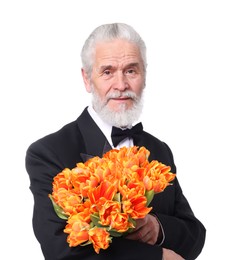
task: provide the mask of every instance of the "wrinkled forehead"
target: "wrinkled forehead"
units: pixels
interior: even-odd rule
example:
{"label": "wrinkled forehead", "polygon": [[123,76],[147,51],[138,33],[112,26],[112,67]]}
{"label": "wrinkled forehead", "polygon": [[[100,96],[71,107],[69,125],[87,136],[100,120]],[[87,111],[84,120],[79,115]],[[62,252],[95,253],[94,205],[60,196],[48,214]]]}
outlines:
{"label": "wrinkled forehead", "polygon": [[117,39],[118,40],[113,40],[104,42],[100,42],[96,44],[93,59],[94,66],[126,66],[129,64],[137,64],[143,67],[143,63],[140,51],[137,45],[133,43],[129,42],[125,40]]}

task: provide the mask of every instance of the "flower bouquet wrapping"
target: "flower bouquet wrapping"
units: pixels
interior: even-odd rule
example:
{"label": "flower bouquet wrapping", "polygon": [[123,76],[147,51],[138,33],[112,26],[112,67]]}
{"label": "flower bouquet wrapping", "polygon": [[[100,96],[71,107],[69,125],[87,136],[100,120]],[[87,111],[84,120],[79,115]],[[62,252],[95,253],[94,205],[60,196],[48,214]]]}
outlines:
{"label": "flower bouquet wrapping", "polygon": [[149,162],[148,159],[150,152],[144,147],[133,146],[129,148],[124,147],[118,150],[114,149],[104,154],[102,158],[98,157],[94,157],[83,163],[77,163],[75,168],[71,169],[66,168],[55,176],[53,182],[53,191],[49,196],[52,201],[55,211],[60,218],[68,220],[63,232],[68,234],[67,241],[70,247],[92,244],[96,253],[99,253],[100,249],[107,249],[112,241],[112,237],[118,237],[132,231],[136,224],[135,219],[144,218],[152,209],[149,205],[155,194],[163,191],[175,177],[174,173],[170,172],[171,168],[155,160]]}

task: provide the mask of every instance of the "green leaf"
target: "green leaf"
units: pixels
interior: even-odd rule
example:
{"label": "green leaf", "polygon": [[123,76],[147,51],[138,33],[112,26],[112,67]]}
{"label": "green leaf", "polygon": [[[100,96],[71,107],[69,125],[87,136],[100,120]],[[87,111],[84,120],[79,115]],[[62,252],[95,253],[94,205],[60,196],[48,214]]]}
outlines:
{"label": "green leaf", "polygon": [[87,242],[80,244],[80,246],[85,246],[93,243],[91,241],[87,241]]}
{"label": "green leaf", "polygon": [[[136,223],[135,219],[134,219],[130,217],[129,217],[128,221],[133,224],[134,227],[136,227]],[[132,229],[133,229],[133,228],[132,227]]]}
{"label": "green leaf", "polygon": [[133,231],[134,229],[135,228],[130,228],[124,233],[123,234],[123,235],[127,235]]}
{"label": "green leaf", "polygon": [[91,221],[93,222],[94,226],[101,227],[103,226],[99,223],[100,219],[98,214],[91,214],[90,217]]}
{"label": "green leaf", "polygon": [[119,192],[115,194],[113,200],[119,202],[121,202],[121,197],[120,192]]}
{"label": "green leaf", "polygon": [[51,199],[53,206],[54,209],[58,217],[62,219],[66,220],[68,219],[68,215],[66,215],[63,209],[58,205],[57,205],[53,199],[51,194],[49,194],[49,198]]}
{"label": "green leaf", "polygon": [[115,230],[111,229],[112,230],[108,230],[108,231],[112,237],[120,237],[124,234]]}
{"label": "green leaf", "polygon": [[153,198],[155,194],[156,193],[152,190],[148,191],[147,192],[146,190],[145,195],[147,199],[146,207],[147,205],[148,207]]}

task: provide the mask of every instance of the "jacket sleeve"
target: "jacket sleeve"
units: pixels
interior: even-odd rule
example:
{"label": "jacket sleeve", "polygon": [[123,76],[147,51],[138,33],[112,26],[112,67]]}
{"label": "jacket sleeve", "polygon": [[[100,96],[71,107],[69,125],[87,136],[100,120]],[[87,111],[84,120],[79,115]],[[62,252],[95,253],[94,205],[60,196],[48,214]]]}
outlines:
{"label": "jacket sleeve", "polygon": [[63,232],[66,222],[58,217],[54,211],[52,204],[48,196],[52,191],[52,187],[53,177],[62,170],[63,170],[65,166],[61,159],[57,157],[57,151],[51,147],[48,146],[46,142],[37,141],[28,148],[26,156],[26,168],[30,178],[30,188],[34,198],[33,227],[35,235],[41,246],[42,251],[46,260],[67,260],[86,259],[90,260],[101,259],[99,260],[111,259],[140,260],[145,257],[146,259],[161,260],[162,258],[162,248],[157,246],[153,246],[143,243],[122,238],[114,238],[108,249],[104,250],[100,250],[100,254],[96,254],[91,245],[85,246],[69,247],[66,240],[68,235]]}

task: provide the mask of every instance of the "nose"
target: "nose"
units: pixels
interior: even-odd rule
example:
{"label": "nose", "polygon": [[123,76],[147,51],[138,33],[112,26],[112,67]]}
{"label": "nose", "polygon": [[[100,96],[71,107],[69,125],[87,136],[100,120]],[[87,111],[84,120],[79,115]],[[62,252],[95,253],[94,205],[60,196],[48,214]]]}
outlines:
{"label": "nose", "polygon": [[116,75],[114,84],[114,88],[120,91],[123,91],[129,87],[129,85],[126,77],[123,72],[119,71],[118,71],[117,75]]}

